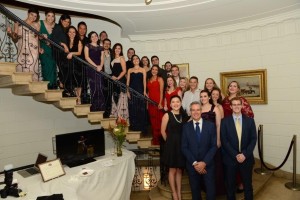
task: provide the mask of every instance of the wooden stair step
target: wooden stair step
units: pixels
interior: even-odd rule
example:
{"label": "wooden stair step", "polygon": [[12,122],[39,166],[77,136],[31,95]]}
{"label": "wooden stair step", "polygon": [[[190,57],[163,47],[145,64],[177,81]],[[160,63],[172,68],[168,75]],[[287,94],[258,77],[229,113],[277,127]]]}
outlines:
{"label": "wooden stair step", "polygon": [[151,189],[148,196],[150,200],[169,200],[172,198],[169,198],[162,196],[158,188],[159,187],[154,187],[156,188]]}
{"label": "wooden stair step", "polygon": [[51,102],[58,101],[62,98],[62,94],[63,90],[46,90],[44,93],[38,94],[33,97],[36,101],[43,102]]}
{"label": "wooden stair step", "polygon": [[89,112],[88,115],[88,119],[90,123],[100,123],[103,118],[103,115],[104,111],[95,111],[97,112],[93,111],[95,112]]}
{"label": "wooden stair step", "polygon": [[116,122],[117,118],[113,117],[109,117],[111,118],[107,118],[101,119],[101,125],[104,129],[108,130],[106,129],[109,129],[109,127],[113,127],[116,126]]}
{"label": "wooden stair step", "polygon": [[126,140],[130,143],[135,143],[139,140],[137,139],[140,139],[141,131],[128,131],[126,134]]}
{"label": "wooden stair step", "polygon": [[29,84],[17,86],[12,88],[12,90],[13,94],[18,95],[29,95],[27,96],[34,95],[44,93],[47,89],[48,81],[40,81],[36,82],[30,82]]}
{"label": "wooden stair step", "polygon": [[75,105],[73,109],[73,113],[77,116],[87,116],[90,111],[91,104],[83,104],[79,105]]}
{"label": "wooden stair step", "polygon": [[55,106],[59,108],[64,110],[66,109],[70,109],[74,108],[74,107],[76,104],[77,97],[68,97],[66,98],[62,98],[58,101],[54,103]]}
{"label": "wooden stair step", "polygon": [[30,83],[28,82],[32,82],[32,77],[33,73],[31,72],[13,72],[13,74],[9,76],[5,76],[0,78],[0,87],[12,87],[20,85],[25,85]]}
{"label": "wooden stair step", "polygon": [[12,75],[16,70],[17,63],[5,62],[0,62],[0,77],[5,76]]}
{"label": "wooden stair step", "polygon": [[144,148],[149,148],[152,144],[152,138],[150,137],[148,138],[141,138],[137,141],[137,145],[138,147],[143,149]]}

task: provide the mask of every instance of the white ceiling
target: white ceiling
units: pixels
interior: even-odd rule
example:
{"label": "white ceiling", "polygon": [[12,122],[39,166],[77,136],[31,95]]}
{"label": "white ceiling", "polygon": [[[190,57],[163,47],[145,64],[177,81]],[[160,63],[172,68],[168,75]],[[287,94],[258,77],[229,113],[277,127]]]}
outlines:
{"label": "white ceiling", "polygon": [[121,26],[122,30],[122,36],[127,37],[151,34],[161,34],[179,32],[191,31],[234,24],[263,18],[300,9],[300,0],[153,0],[150,5],[145,5],[144,0],[18,0],[23,2],[55,8],[77,11],[94,14],[113,20]]}

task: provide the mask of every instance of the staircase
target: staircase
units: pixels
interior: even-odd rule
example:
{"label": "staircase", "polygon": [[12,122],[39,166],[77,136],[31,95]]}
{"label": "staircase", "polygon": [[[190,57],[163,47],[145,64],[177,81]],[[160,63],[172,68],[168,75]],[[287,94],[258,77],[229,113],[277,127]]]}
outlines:
{"label": "staircase", "polygon": [[[94,112],[90,112],[90,108],[91,104],[86,104],[76,105],[76,97],[70,97],[66,98],[62,97],[62,90],[48,90],[47,87],[48,81],[32,82],[32,72],[15,72],[17,63],[0,62],[0,88],[11,88],[13,94],[23,96],[32,96],[34,100],[48,104],[52,104],[56,107],[64,111],[71,111],[77,117],[83,118],[84,117],[88,119],[89,123],[94,124],[100,124],[106,131],[110,126],[114,126],[116,122],[116,118],[103,118],[103,111]],[[139,148],[147,148],[151,147],[151,137],[141,138],[141,131],[129,131],[128,128],[125,130],[128,143],[136,143]]]}

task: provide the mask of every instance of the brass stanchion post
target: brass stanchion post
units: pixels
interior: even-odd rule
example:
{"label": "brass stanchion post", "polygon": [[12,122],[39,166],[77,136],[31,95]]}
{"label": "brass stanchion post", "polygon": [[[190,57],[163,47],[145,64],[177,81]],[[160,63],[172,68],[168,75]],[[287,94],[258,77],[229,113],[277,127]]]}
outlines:
{"label": "brass stanchion post", "polygon": [[[253,170],[258,174],[265,175],[272,173],[271,172],[263,167],[262,161],[261,160],[260,168],[257,168]],[[262,158],[263,160],[263,125],[259,125],[258,131],[262,134],[260,134],[261,137],[257,139],[260,139],[261,148],[260,146]]]}
{"label": "brass stanchion post", "polygon": [[297,137],[295,134],[293,138],[294,143],[293,150],[293,182],[289,182],[285,184],[285,187],[291,190],[298,191],[300,191],[300,183],[299,185],[296,181],[296,171],[297,167],[296,165],[297,149]]}

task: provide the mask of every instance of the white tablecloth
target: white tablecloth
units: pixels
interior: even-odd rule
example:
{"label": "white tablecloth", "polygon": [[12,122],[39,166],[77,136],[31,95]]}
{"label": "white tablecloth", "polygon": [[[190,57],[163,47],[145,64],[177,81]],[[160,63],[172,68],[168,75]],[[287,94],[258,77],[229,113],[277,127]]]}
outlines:
{"label": "white tablecloth", "polygon": [[[14,178],[18,178],[19,188],[27,192],[27,197],[17,198],[20,200],[36,200],[37,196],[42,196],[62,193],[65,200],[129,200],[130,198],[131,186],[135,171],[135,165],[134,161],[135,155],[134,153],[123,149],[123,157],[118,157],[110,154],[111,150],[106,150],[106,156],[101,157],[95,162],[73,168],[65,167],[66,175],[49,181],[44,183],[40,174],[26,178],[22,178],[18,173],[14,172]],[[93,174],[89,176],[82,176],[80,172],[83,168],[95,170]],[[13,197],[9,197],[6,199],[17,199]]]}

